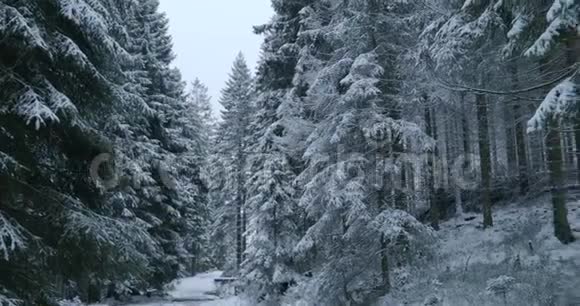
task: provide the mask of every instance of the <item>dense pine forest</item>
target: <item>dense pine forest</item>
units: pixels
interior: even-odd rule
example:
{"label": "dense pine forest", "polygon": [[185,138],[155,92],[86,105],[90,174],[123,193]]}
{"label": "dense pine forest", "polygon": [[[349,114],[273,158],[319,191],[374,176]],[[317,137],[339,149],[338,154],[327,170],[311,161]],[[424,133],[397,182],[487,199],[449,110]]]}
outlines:
{"label": "dense pine forest", "polygon": [[255,70],[247,64],[243,54],[237,55],[220,98],[221,114],[213,113],[207,86],[200,79],[188,85],[173,64],[175,57],[168,17],[159,9],[159,0],[0,0],[0,306],[68,306],[128,299],[124,297],[169,291],[174,281],[217,270],[237,294],[215,305],[385,306],[410,305],[580,305],[580,81],[580,0],[271,0],[275,14],[268,23],[253,27],[263,39],[259,62]]}

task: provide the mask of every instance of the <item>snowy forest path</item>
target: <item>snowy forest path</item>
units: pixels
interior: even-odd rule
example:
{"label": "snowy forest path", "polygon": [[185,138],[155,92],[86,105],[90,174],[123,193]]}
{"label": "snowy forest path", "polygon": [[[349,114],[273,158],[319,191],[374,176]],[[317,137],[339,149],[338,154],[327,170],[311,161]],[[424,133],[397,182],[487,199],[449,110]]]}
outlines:
{"label": "snowy forest path", "polygon": [[135,303],[125,306],[208,306],[233,305],[229,302],[218,297],[218,289],[214,281],[217,278],[221,276],[222,272],[218,271],[216,271],[195,275],[197,276],[177,280],[168,285],[168,297],[164,299],[144,301],[140,303]]}

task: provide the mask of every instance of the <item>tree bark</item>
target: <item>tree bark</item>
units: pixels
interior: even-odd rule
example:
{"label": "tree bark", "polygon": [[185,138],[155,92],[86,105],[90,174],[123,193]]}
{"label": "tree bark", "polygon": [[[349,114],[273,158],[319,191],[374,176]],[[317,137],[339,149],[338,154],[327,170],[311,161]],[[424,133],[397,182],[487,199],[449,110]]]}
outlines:
{"label": "tree bark", "polygon": [[548,165],[550,173],[551,187],[553,210],[553,219],[555,236],[563,243],[566,244],[573,242],[575,240],[568,223],[566,203],[566,191],[564,187],[565,177],[563,167],[563,163],[561,143],[561,138],[558,121],[554,117],[548,119],[548,133],[546,138],[548,153]]}
{"label": "tree bark", "polygon": [[[526,195],[529,189],[527,149],[525,136],[526,130],[521,109],[521,101],[517,97],[513,103],[513,121],[515,124],[516,148],[517,156],[519,188],[520,195]],[[516,64],[512,64],[512,85],[515,89],[519,87],[519,79],[517,73],[518,73]]]}
{"label": "tree bark", "polygon": [[479,136],[479,146],[480,166],[482,182],[482,187],[483,217],[484,228],[492,227],[493,223],[491,207],[491,162],[489,138],[489,134],[487,100],[485,96],[481,94],[477,94],[476,97]]}
{"label": "tree bark", "polygon": [[[567,37],[566,44],[566,65],[570,67],[580,61],[580,40],[577,35],[572,34]],[[574,121],[574,133],[576,160],[576,170],[577,180],[580,184],[580,113],[577,113],[576,117]]]}
{"label": "tree bark", "polygon": [[236,265],[238,269],[239,270],[242,264],[243,259],[242,257],[243,253],[242,232],[242,214],[241,207],[238,203],[236,209]]}
{"label": "tree bark", "polygon": [[[461,129],[463,132],[463,150],[465,165],[461,165],[464,167],[467,166],[469,170],[471,167],[471,152],[472,154],[471,145],[471,139],[469,123],[468,118],[468,112],[465,93],[460,93],[461,108],[462,112],[461,125]],[[458,205],[462,205],[463,200],[463,196],[462,191],[459,184],[457,184],[458,193],[457,197],[459,198]],[[463,212],[463,206],[460,211]],[[459,180],[459,177],[454,179]]]}
{"label": "tree bark", "polygon": [[463,114],[462,119],[463,141],[463,146],[464,152],[466,159],[466,161],[470,161],[470,157],[468,155],[472,154],[471,153],[471,140],[469,126],[468,117],[465,99],[465,93],[461,93],[462,112]]}
{"label": "tree bark", "polygon": [[498,172],[498,163],[499,165],[498,151],[496,121],[495,103],[489,103],[490,99],[488,96],[487,100],[488,104],[488,126],[490,146],[490,154],[491,162],[490,160],[491,177],[497,176]]}
{"label": "tree bark", "polygon": [[576,159],[577,183],[580,184],[580,114],[577,114],[574,124],[574,131],[575,147]]}
{"label": "tree bark", "polygon": [[239,271],[243,262],[244,246],[245,245],[244,238],[244,227],[245,223],[244,218],[244,177],[243,173],[244,169],[244,161],[243,144],[239,142],[238,147],[236,166],[237,185],[236,196],[236,264]]}
{"label": "tree bark", "polygon": [[[391,184],[387,181],[384,175],[385,163],[388,157],[392,157],[391,149],[385,141],[381,140],[377,143],[377,149],[374,155],[375,171],[373,174],[375,176],[372,181],[378,188],[371,199],[371,203],[374,203],[376,209],[379,213],[385,210],[387,205],[386,198],[391,191],[389,189]],[[377,289],[384,293],[389,293],[391,289],[388,252],[388,248],[389,246],[383,233],[381,234],[379,244],[380,268],[382,280],[382,287]]]}
{"label": "tree bark", "polygon": [[[435,157],[437,154],[437,144],[435,144],[435,148],[433,148],[433,152],[428,156],[427,181],[429,197],[430,211],[430,218],[431,226],[436,230],[440,230],[439,224],[440,214],[438,204],[435,198]],[[428,99],[425,95],[424,100],[425,104],[425,114],[426,130],[426,134],[431,137],[436,141],[437,136],[436,135],[433,117],[431,108],[428,104]]]}
{"label": "tree bark", "polygon": [[[247,230],[247,214],[246,207],[242,207],[242,262],[246,259],[246,255],[245,257],[247,246],[247,238],[246,234]],[[244,193],[243,202],[244,204],[246,200],[245,195]]]}
{"label": "tree bark", "polygon": [[384,236],[385,235],[382,235],[381,240],[381,273],[383,281],[383,288],[387,294],[391,291],[390,273],[388,253],[388,242]]}
{"label": "tree bark", "polygon": [[[456,215],[461,217],[463,214],[462,192],[461,187],[457,180],[456,174],[452,172],[450,176],[454,190],[455,195]],[[461,152],[461,133],[456,132],[452,134],[455,136],[454,139],[455,155],[454,153],[453,158],[460,158]],[[461,124],[462,124],[461,120],[453,120],[454,123],[453,128],[456,131],[461,131]],[[449,163],[451,169],[454,165],[454,160],[450,158]],[[463,103],[464,94],[461,94],[461,103]],[[459,108],[455,110],[459,112]]]}
{"label": "tree bark", "polygon": [[517,156],[517,148],[516,135],[515,131],[517,122],[517,117],[514,111],[515,104],[519,102],[514,100],[513,105],[507,104],[505,106],[505,129],[507,161],[507,172],[510,179],[513,173],[518,173],[519,170]]}

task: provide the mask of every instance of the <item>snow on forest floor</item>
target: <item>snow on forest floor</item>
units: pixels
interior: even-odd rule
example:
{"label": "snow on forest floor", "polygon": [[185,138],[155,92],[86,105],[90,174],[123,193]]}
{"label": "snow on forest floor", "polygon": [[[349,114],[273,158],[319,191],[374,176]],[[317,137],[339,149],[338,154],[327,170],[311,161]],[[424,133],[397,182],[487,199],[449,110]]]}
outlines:
{"label": "snow on forest floor", "polygon": [[[551,200],[549,196],[543,196],[534,200],[518,203],[513,203],[506,207],[494,209],[494,227],[488,230],[483,231],[483,219],[481,214],[466,214],[442,224],[442,229],[440,233],[441,240],[438,244],[439,253],[444,258],[453,259],[447,263],[450,269],[463,268],[467,265],[479,263],[490,264],[499,264],[511,259],[515,260],[519,256],[520,260],[531,264],[536,263],[543,257],[551,261],[564,262],[572,262],[580,266],[580,241],[567,245],[563,245],[554,237],[553,230]],[[580,239],[580,201],[573,196],[567,204],[569,220],[572,230],[577,238]]]}
{"label": "snow on forest floor", "polygon": [[[567,205],[571,227],[578,241],[569,245],[563,245],[553,236],[552,211],[550,195],[542,196],[536,199],[523,201],[502,207],[494,207],[494,227],[484,231],[481,214],[466,213],[441,224],[436,251],[438,260],[433,275],[422,275],[438,283],[441,276],[444,283],[445,275],[459,281],[457,291],[447,290],[444,298],[447,302],[440,305],[470,305],[459,298],[457,292],[464,292],[468,295],[477,295],[485,291],[485,283],[490,276],[507,274],[516,276],[513,268],[516,263],[524,270],[547,264],[564,264],[556,269],[569,265],[580,268],[580,194],[570,194]],[[238,297],[219,298],[214,279],[221,276],[221,272],[211,272],[175,281],[169,285],[168,298],[163,301],[149,301],[128,306],[247,306]],[[405,298],[407,305],[423,305],[422,295],[415,295],[416,300]],[[559,271],[573,278],[580,278],[580,271]],[[429,285],[424,291],[434,291],[433,287]],[[482,278],[483,285],[478,284],[478,277]],[[388,302],[380,305],[400,305]],[[494,305],[495,301],[491,301],[490,305]]]}
{"label": "snow on forest floor", "polygon": [[141,303],[128,305],[126,306],[246,306],[236,297],[219,298],[218,293],[218,289],[215,284],[214,279],[221,276],[222,272],[216,271],[207,273],[199,274],[193,277],[177,280],[168,285],[168,296],[165,300],[149,301],[145,301]]}
{"label": "snow on forest floor", "polygon": [[[571,191],[568,196],[567,205],[569,222],[577,241],[568,245],[561,244],[554,236],[551,197],[549,193],[536,198],[517,201],[507,205],[497,205],[493,207],[494,227],[484,230],[482,214],[467,213],[442,223],[439,231],[432,260],[409,269],[402,269],[393,273],[393,281],[399,290],[379,301],[376,305],[387,306],[412,305],[416,306],[431,305],[456,306],[473,305],[486,306],[509,305],[513,306],[580,305],[580,234],[580,191]],[[489,282],[505,276],[512,278],[515,282],[503,299],[489,292]]]}
{"label": "snow on forest floor", "polygon": [[169,289],[168,294],[171,299],[178,300],[190,299],[203,300],[213,300],[217,299],[217,290],[214,279],[221,276],[223,272],[215,271],[217,272],[212,272],[200,274],[194,277],[177,280],[172,283],[168,286]]}

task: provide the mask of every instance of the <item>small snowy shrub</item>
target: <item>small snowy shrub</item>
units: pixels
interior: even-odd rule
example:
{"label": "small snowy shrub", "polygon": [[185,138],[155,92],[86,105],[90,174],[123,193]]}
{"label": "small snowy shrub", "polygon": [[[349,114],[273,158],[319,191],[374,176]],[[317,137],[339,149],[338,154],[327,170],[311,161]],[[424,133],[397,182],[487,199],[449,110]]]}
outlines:
{"label": "small snowy shrub", "polygon": [[506,306],[507,304],[507,295],[513,290],[515,283],[515,278],[503,275],[496,278],[488,280],[486,290],[490,294],[502,297]]}
{"label": "small snowy shrub", "polygon": [[430,295],[432,296],[428,296],[423,303],[423,306],[433,306],[442,305],[443,301],[443,299],[436,295]]}
{"label": "small snowy shrub", "polygon": [[83,304],[79,297],[77,297],[71,300],[63,300],[58,302],[58,305],[61,306],[85,306],[84,302]]}

